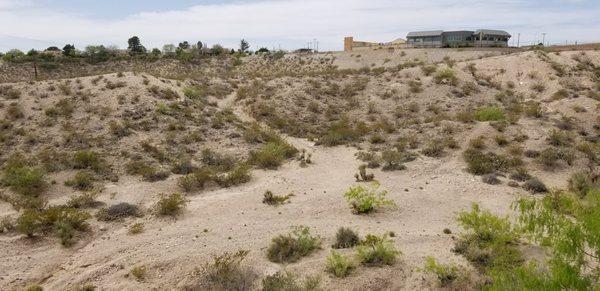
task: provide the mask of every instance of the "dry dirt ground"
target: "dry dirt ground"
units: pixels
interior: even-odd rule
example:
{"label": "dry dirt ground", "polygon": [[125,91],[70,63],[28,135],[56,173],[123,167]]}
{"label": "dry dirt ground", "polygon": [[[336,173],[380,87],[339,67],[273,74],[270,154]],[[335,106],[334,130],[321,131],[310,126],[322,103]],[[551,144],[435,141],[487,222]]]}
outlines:
{"label": "dry dirt ground", "polygon": [[[186,195],[189,202],[183,213],[176,218],[158,218],[149,212],[161,193],[181,192],[177,182],[180,175],[173,174],[164,180],[152,182],[119,171],[119,181],[106,180],[97,200],[109,205],[126,202],[139,205],[148,212],[142,217],[113,222],[90,221],[91,227],[74,246],[65,249],[52,237],[29,239],[18,233],[0,234],[0,290],[18,290],[30,284],[39,284],[47,290],[61,290],[91,284],[102,290],[177,290],[197,283],[194,271],[216,255],[242,249],[250,251],[246,261],[263,276],[285,269],[301,276],[320,275],[324,289],[333,290],[409,290],[438,288],[433,278],[420,270],[426,256],[468,267],[468,262],[451,251],[456,236],[461,230],[455,219],[458,212],[468,209],[474,202],[498,215],[511,215],[511,203],[523,195],[531,195],[524,189],[507,186],[508,178],[502,176],[500,185],[488,185],[467,170],[461,153],[475,137],[486,136],[489,149],[504,151],[492,141],[497,132],[488,122],[464,123],[442,117],[440,123],[452,127],[459,149],[448,150],[440,157],[419,156],[406,164],[407,170],[386,172],[369,168],[397,206],[385,208],[370,215],[354,215],[342,195],[349,187],[357,184],[354,175],[362,162],[355,157],[359,149],[380,151],[401,136],[416,136],[424,146],[429,138],[439,136],[443,126],[423,119],[433,114],[431,104],[440,106],[447,116],[495,102],[495,95],[502,90],[479,84],[480,92],[470,96],[457,97],[453,87],[437,83],[417,66],[376,74],[329,77],[321,74],[302,78],[284,73],[279,76],[256,76],[268,88],[247,97],[236,95],[238,88],[252,85],[253,77],[205,77],[200,81],[172,80],[128,72],[122,77],[110,73],[104,79],[127,84],[122,88],[110,89],[92,84],[93,75],[70,83],[74,89],[80,81],[91,101],[70,95],[79,109],[70,117],[59,117],[58,123],[71,122],[75,132],[89,134],[91,149],[106,153],[110,162],[120,167],[128,161],[121,151],[139,152],[139,141],[149,140],[173,155],[186,150],[195,160],[200,149],[211,148],[243,158],[255,147],[240,137],[250,122],[257,121],[266,126],[276,127],[268,115],[257,114],[255,104],[269,103],[278,114],[314,128],[298,132],[282,125],[282,134],[289,143],[312,154],[312,164],[303,168],[296,160],[289,160],[277,170],[252,169],[249,183],[227,188],[212,188]],[[551,99],[560,88],[597,90],[593,81],[582,75],[557,76],[549,63],[541,61],[534,51],[511,54],[486,51],[405,50],[405,52],[367,51],[323,54],[314,57],[290,56],[273,66],[275,71],[286,66],[314,64],[317,70],[394,67],[416,59],[445,68],[444,56],[456,61],[454,68],[461,83],[478,81],[467,70],[472,62],[479,73],[503,85],[511,81],[523,99],[539,101],[546,115],[541,119],[524,117],[505,131],[508,136],[523,132],[530,138],[520,145],[525,149],[544,149],[549,132],[562,115],[573,116],[578,128],[594,135],[598,123],[599,101],[588,96]],[[348,109],[361,119],[369,120],[368,106],[375,106],[377,115],[390,119],[399,130],[389,134],[383,145],[372,145],[364,140],[347,145],[329,147],[315,144],[321,128],[328,127],[326,108],[344,105],[348,99],[335,95],[317,100],[311,94],[312,80],[343,85],[359,77],[368,78],[369,84],[358,93],[359,106]],[[351,275],[340,280],[325,273],[325,263],[338,227],[350,227],[361,235],[394,232],[393,243],[403,253],[395,265],[382,267],[360,267]],[[61,79],[31,83],[6,83],[2,85],[21,89],[23,94],[18,100],[26,116],[16,120],[14,127],[22,127],[39,138],[30,146],[23,135],[13,135],[15,142],[4,149],[34,153],[48,145],[76,150],[79,145],[65,144],[59,125],[42,128],[39,124],[46,122],[43,111],[66,96],[59,91],[46,93],[48,86],[64,84]],[[109,121],[126,119],[128,113],[137,110],[152,112],[159,102],[170,104],[184,99],[184,88],[196,82],[210,82],[226,89],[211,93],[202,107],[193,107],[192,117],[169,115],[155,118],[149,131],[134,127],[135,134],[117,139],[110,137]],[[299,225],[307,226],[322,239],[322,248],[295,263],[285,265],[269,262],[265,253],[272,238]],[[548,172],[527,159],[530,174],[539,178],[550,188],[565,188],[570,174],[586,167],[587,161],[579,153],[575,162]],[[49,175],[55,182],[46,193],[50,204],[63,203],[78,192],[62,184],[76,173],[70,168]],[[266,189],[278,194],[294,193],[290,203],[275,207],[261,203]],[[559,55],[550,54],[550,59],[572,69],[579,63],[573,58],[581,52],[564,52]],[[170,100],[147,91],[152,84],[173,90],[179,97]],[[210,126],[213,119],[223,111],[235,121],[220,128]],[[135,280],[129,273],[134,266],[145,266],[148,272],[144,280]],[[260,59],[248,58],[240,70],[251,70],[267,65]],[[17,216],[18,212],[8,203],[0,201],[0,216]],[[405,107],[414,102],[421,109],[394,116],[397,107]],[[423,92],[410,93],[408,83],[416,79],[422,82]],[[188,129],[169,135],[169,123],[183,123]],[[190,143],[182,138],[191,131],[200,132],[202,139]],[[135,236],[127,231],[134,223],[142,223],[145,231]],[[101,119],[95,108],[101,106],[113,108],[105,119]],[[600,65],[600,52],[585,53],[585,58]],[[542,81],[546,85],[543,92],[532,92],[532,85]],[[307,110],[307,103],[318,100],[318,111]],[[2,111],[14,100],[5,98]],[[139,96],[139,103],[130,102],[134,96]],[[126,96],[126,102],[118,103],[121,95]],[[353,250],[342,250],[346,254],[353,256]],[[383,97],[389,90],[395,97]],[[421,119],[417,124],[402,122]],[[173,144],[168,143],[169,138],[179,140]],[[453,234],[443,234],[448,227]]]}

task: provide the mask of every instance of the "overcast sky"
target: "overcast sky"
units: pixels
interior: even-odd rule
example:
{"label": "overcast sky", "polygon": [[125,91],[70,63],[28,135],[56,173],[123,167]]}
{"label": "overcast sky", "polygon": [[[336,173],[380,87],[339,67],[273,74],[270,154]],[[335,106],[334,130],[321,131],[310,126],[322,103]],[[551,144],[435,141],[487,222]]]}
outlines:
{"label": "overcast sky", "polygon": [[241,38],[247,39],[254,50],[260,47],[293,49],[305,46],[314,39],[318,39],[321,50],[339,50],[343,48],[343,36],[353,36],[359,40],[383,42],[405,37],[408,31],[440,29],[444,30],[489,28],[505,30],[512,34],[515,41],[517,33],[521,32],[521,44],[530,44],[541,41],[541,33],[547,33],[546,41],[553,43],[600,41],[600,0],[418,0],[250,0],[244,1],[212,0],[0,0],[0,52],[15,48],[26,50],[33,48],[42,49],[52,45],[62,47],[66,43],[73,43],[79,48],[92,44],[116,45],[125,48],[128,37],[138,35],[147,48],[160,47],[167,43],[177,43],[183,40],[194,42],[200,40],[211,45],[217,43],[230,47],[237,47]]}

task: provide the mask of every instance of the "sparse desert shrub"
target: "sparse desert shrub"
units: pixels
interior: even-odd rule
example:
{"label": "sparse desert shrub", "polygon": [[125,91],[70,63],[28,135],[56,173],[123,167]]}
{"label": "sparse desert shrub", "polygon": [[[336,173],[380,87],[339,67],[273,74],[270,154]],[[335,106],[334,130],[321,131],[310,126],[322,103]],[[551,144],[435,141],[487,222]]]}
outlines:
{"label": "sparse desert shrub", "polygon": [[127,136],[131,134],[131,130],[129,128],[126,124],[115,121],[111,121],[109,124],[109,129],[112,134],[117,137],[120,138]]}
{"label": "sparse desert shrub", "polygon": [[548,191],[548,190],[544,183],[538,179],[536,178],[531,178],[524,183],[523,186],[524,189],[529,191],[533,193],[544,193]]}
{"label": "sparse desert shrub", "polygon": [[326,271],[332,274],[337,277],[346,277],[355,269],[355,265],[347,257],[343,255],[338,252],[332,250],[330,255],[326,258]]}
{"label": "sparse desert shrub", "polygon": [[568,186],[570,190],[577,194],[580,198],[584,198],[590,190],[600,187],[600,185],[598,182],[594,182],[594,180],[591,175],[587,172],[580,172],[572,174],[568,181],[569,185]]}
{"label": "sparse desert shrub", "polygon": [[423,91],[422,84],[420,81],[412,80],[411,80],[408,82],[409,90],[411,93],[419,93]]}
{"label": "sparse desert shrub", "polygon": [[5,216],[0,219],[0,234],[10,232],[16,229],[15,222],[13,218],[9,216]]}
{"label": "sparse desert shrub", "polygon": [[494,185],[500,184],[500,180],[497,177],[497,175],[492,173],[493,174],[487,174],[482,176],[482,181],[487,184]]}
{"label": "sparse desert shrub", "polygon": [[549,148],[542,150],[536,158],[536,162],[544,167],[545,169],[550,170],[556,168],[560,159],[560,152],[557,150],[553,148]]}
{"label": "sparse desert shrub", "polygon": [[531,176],[527,171],[525,168],[517,168],[516,170],[511,173],[509,177],[514,180],[523,182],[528,180],[532,177]]}
{"label": "sparse desert shrub", "polygon": [[93,184],[95,180],[95,178],[93,174],[87,171],[80,171],[75,174],[74,178],[69,180],[65,181],[65,185],[68,186],[72,187],[78,190],[84,190],[82,191],[94,189],[93,188]]}
{"label": "sparse desert shrub", "polygon": [[503,147],[509,144],[509,141],[506,136],[502,135],[496,135],[494,138],[495,141],[497,145]]}
{"label": "sparse desert shrub", "polygon": [[27,209],[19,216],[16,222],[16,230],[20,233],[27,235],[28,237],[32,237],[36,234],[41,231],[42,227],[42,220],[38,211],[29,209]]}
{"label": "sparse desert shrub", "polygon": [[358,159],[366,163],[368,168],[376,168],[380,167],[381,163],[381,159],[377,154],[376,152],[372,151],[367,151],[369,152],[364,151],[360,151],[355,154],[357,158]]}
{"label": "sparse desert shrub", "polygon": [[360,185],[351,187],[349,189],[344,195],[347,201],[355,212],[358,214],[363,214],[371,212],[381,207],[386,206],[395,206],[394,202],[385,198],[387,191],[383,190],[379,191],[379,183],[372,183],[369,187],[365,187]]}
{"label": "sparse desert shrub", "polygon": [[480,121],[500,121],[505,119],[504,113],[501,108],[497,107],[482,107],[477,110],[475,114],[477,120]]}
{"label": "sparse desert shrub", "polygon": [[526,104],[524,111],[526,115],[526,116],[534,118],[540,118],[542,117],[544,113],[539,103],[531,101]]}
{"label": "sparse desert shrub", "polygon": [[25,117],[23,110],[20,104],[16,103],[10,103],[6,109],[6,117],[10,120],[15,120],[20,119]]}
{"label": "sparse desert shrub", "polygon": [[130,273],[131,273],[136,280],[141,281],[145,279],[147,272],[147,268],[144,266],[136,266],[132,268]]}
{"label": "sparse desert shrub", "polygon": [[565,146],[570,145],[572,138],[566,132],[553,129],[550,133],[547,139],[547,140],[550,145],[557,146]]}
{"label": "sparse desert shrub", "polygon": [[447,68],[437,72],[434,77],[434,81],[438,84],[446,84],[455,85],[458,83],[458,79],[455,74],[454,70],[450,69],[451,68]]}
{"label": "sparse desert shrub", "polygon": [[439,140],[432,140],[427,143],[427,144],[421,151],[422,154],[429,157],[441,157],[444,153],[444,149],[445,147],[443,142]]}
{"label": "sparse desert shrub", "polygon": [[402,164],[406,159],[405,155],[397,150],[384,150],[381,155],[381,156],[382,161],[383,159],[384,165],[382,169],[385,171],[402,170],[406,168],[407,167]]}
{"label": "sparse desert shrub", "polygon": [[55,236],[59,238],[63,246],[69,246],[73,244],[77,231],[84,231],[88,230],[89,226],[86,220],[92,216],[86,212],[64,206],[52,206],[43,210],[27,210],[21,215],[17,221],[17,230],[22,233],[30,237],[34,236],[37,233],[47,233],[52,231]]}
{"label": "sparse desert shrub", "polygon": [[207,184],[214,180],[215,174],[211,169],[207,168],[200,168],[191,174],[181,177],[178,181],[178,185],[187,192],[191,192],[201,190],[205,188]]}
{"label": "sparse desert shrub", "polygon": [[358,169],[359,171],[360,172],[355,174],[355,178],[357,182],[369,182],[374,180],[374,175],[373,173],[369,173],[369,175],[366,171],[367,165],[363,164],[364,165],[360,165]]}
{"label": "sparse desert shrub", "polygon": [[26,288],[25,291],[42,291],[44,290],[42,286],[35,284],[33,285],[31,285]]}
{"label": "sparse desert shrub", "polygon": [[436,72],[437,70],[437,66],[435,65],[429,65],[425,66],[421,66],[421,69],[423,73],[425,76],[429,76]]}
{"label": "sparse desert shrub", "polygon": [[354,247],[360,243],[360,238],[358,234],[350,228],[340,227],[336,233],[335,242],[332,246],[334,249],[349,248]]}
{"label": "sparse desert shrub", "polygon": [[460,273],[459,269],[456,265],[452,264],[441,264],[437,263],[433,257],[427,257],[425,262],[424,271],[428,273],[435,274],[439,283],[440,287],[446,287],[454,283],[458,279],[460,278]]}
{"label": "sparse desert shrub", "polygon": [[239,290],[237,291],[251,290],[255,283],[258,277],[258,274],[252,267],[244,265],[243,262],[249,252],[245,250],[241,250],[235,253],[225,253],[221,255],[213,257],[213,261],[203,265],[200,275],[201,286],[198,290]]}
{"label": "sparse desert shrub", "polygon": [[186,205],[187,201],[184,196],[179,193],[173,193],[166,196],[163,194],[161,194],[158,202],[156,203],[155,208],[158,215],[165,216],[175,216],[181,213]]}
{"label": "sparse desert shrub", "polygon": [[321,290],[320,285],[321,281],[319,277],[313,276],[309,276],[304,279],[303,282],[298,282],[298,279],[296,275],[288,271],[279,271],[274,274],[266,276],[262,281],[262,291],[284,291],[282,290],[291,291],[313,291]]}
{"label": "sparse desert shrub", "polygon": [[498,171],[502,172],[507,170],[510,165],[509,161],[504,157],[491,152],[485,153],[479,150],[470,148],[466,150],[463,154],[463,159],[467,162],[468,166],[468,171],[473,174],[478,175],[490,174]]}
{"label": "sparse desert shrub", "polygon": [[2,180],[2,183],[10,188],[14,192],[25,196],[36,197],[43,193],[47,188],[47,183],[44,176],[44,172],[38,168],[34,168],[21,164],[8,164],[4,170],[4,176]]}
{"label": "sparse desert shrub", "polygon": [[140,210],[138,206],[124,202],[119,203],[109,207],[100,209],[96,215],[97,219],[101,221],[111,221],[118,220],[129,217],[134,216],[140,216]]}
{"label": "sparse desert shrub", "polygon": [[15,88],[9,88],[5,93],[8,99],[19,99],[22,95],[21,91]]}
{"label": "sparse desert shrub", "polygon": [[132,225],[131,225],[128,231],[128,234],[133,235],[142,233],[144,230],[144,224],[140,223],[136,223]]}
{"label": "sparse desert shrub", "polygon": [[264,194],[263,200],[262,202],[269,205],[280,205],[290,201],[289,200],[293,195],[294,194],[282,195],[277,195],[273,194],[273,192],[269,190],[266,190]]}
{"label": "sparse desert shrub", "polygon": [[280,235],[272,239],[272,241],[267,251],[267,257],[271,262],[282,263],[289,263],[294,262],[303,257],[308,255],[321,246],[321,241],[319,237],[311,235],[308,227],[298,226],[291,233],[284,235]]}
{"label": "sparse desert shrub", "polygon": [[96,172],[101,171],[105,166],[102,159],[98,153],[91,151],[79,151],[75,153],[73,164],[74,169],[90,169]]}
{"label": "sparse desert shrub", "polygon": [[370,130],[364,123],[358,123],[354,125],[347,119],[345,118],[337,122],[332,123],[329,128],[319,139],[318,144],[322,144],[328,146],[334,146],[341,145],[357,141],[365,134]]}
{"label": "sparse desert shrub", "polygon": [[292,157],[296,154],[298,150],[285,141],[282,140],[278,142],[269,142],[265,144],[257,151],[251,152],[250,157],[250,163],[256,165],[261,168],[276,169],[282,164],[284,160]]}
{"label": "sparse desert shrub", "polygon": [[67,201],[66,205],[69,207],[78,209],[85,208],[90,208],[95,207],[102,204],[101,202],[97,201],[96,200],[97,197],[100,192],[101,191],[88,191],[90,192],[85,192],[79,195],[73,196]]}
{"label": "sparse desert shrub", "polygon": [[249,166],[245,165],[246,164],[242,164],[235,167],[234,169],[227,173],[216,177],[215,182],[222,187],[230,187],[248,182],[251,178]]}
{"label": "sparse desert shrub", "polygon": [[531,84],[531,89],[539,93],[541,93],[545,91],[546,89],[545,83],[539,82],[532,85]]}
{"label": "sparse desert shrub", "polygon": [[456,113],[455,118],[458,121],[465,123],[469,123],[475,121],[476,116],[475,115],[471,109],[466,109],[468,110],[461,111]]}
{"label": "sparse desert shrub", "polygon": [[390,265],[394,264],[397,256],[402,254],[396,249],[392,240],[385,235],[379,236],[368,234],[363,241],[357,248],[357,255],[360,261],[363,265],[372,266]]}

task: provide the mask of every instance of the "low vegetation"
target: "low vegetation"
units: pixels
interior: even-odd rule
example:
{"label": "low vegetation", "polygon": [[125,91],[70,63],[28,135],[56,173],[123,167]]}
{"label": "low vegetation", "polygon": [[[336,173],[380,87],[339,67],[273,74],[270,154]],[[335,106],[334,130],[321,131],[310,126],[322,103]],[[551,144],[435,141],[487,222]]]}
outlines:
{"label": "low vegetation", "polygon": [[311,234],[309,227],[299,226],[294,229],[290,234],[280,235],[272,239],[271,244],[267,250],[267,257],[270,261],[278,263],[289,263],[294,262],[320,248],[321,244],[320,238]]}
{"label": "low vegetation", "polygon": [[385,190],[379,190],[379,183],[373,183],[368,186],[362,186],[360,185],[351,187],[344,195],[348,203],[356,214],[364,214],[372,212],[381,207],[388,206],[395,206],[395,203],[391,200],[386,199],[387,191]]}

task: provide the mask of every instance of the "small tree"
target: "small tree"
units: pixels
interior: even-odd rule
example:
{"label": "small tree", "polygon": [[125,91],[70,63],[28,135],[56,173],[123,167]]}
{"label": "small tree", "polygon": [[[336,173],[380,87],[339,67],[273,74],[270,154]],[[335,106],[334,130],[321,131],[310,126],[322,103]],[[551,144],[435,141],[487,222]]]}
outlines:
{"label": "small tree", "polygon": [[167,55],[168,56],[172,56],[176,54],[177,48],[172,44],[167,44],[163,46],[162,50],[163,54]]}
{"label": "small tree", "polygon": [[128,41],[128,49],[131,55],[139,54],[143,54],[146,53],[146,48],[142,45],[140,40],[139,37],[135,36],[132,36]]}
{"label": "small tree", "polygon": [[246,52],[249,48],[250,46],[248,42],[244,39],[243,38],[240,42],[240,52]]}
{"label": "small tree", "polygon": [[183,50],[186,50],[190,48],[190,45],[188,41],[184,41],[180,43],[179,43],[178,47]]}
{"label": "small tree", "polygon": [[73,57],[75,56],[76,50],[75,46],[71,44],[66,44],[68,45],[65,45],[62,51],[63,55],[67,57]]}

